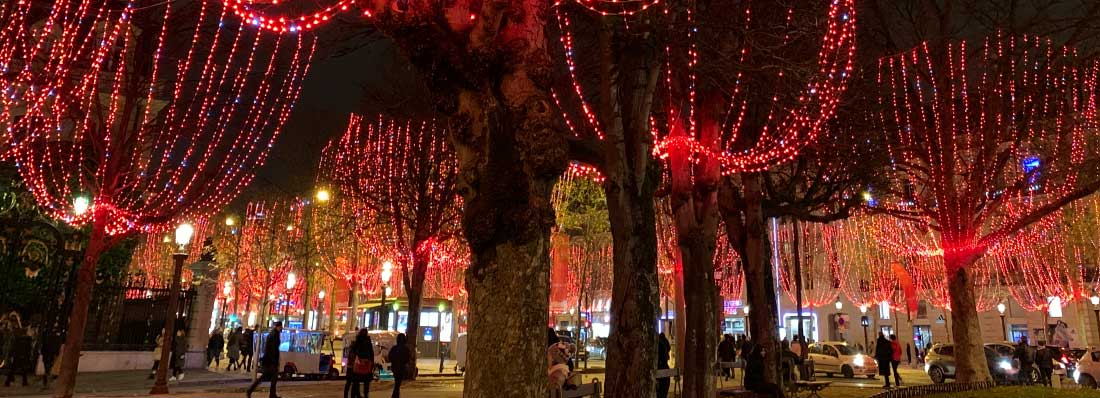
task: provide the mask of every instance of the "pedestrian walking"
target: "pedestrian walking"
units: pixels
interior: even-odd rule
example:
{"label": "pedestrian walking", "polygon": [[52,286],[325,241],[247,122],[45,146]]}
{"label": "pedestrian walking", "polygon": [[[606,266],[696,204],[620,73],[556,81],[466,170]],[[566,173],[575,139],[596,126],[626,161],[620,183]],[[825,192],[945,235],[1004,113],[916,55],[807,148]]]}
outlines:
{"label": "pedestrian walking", "polygon": [[890,334],[890,343],[893,354],[891,364],[896,387],[901,387],[901,378],[898,372],[898,367],[901,361],[902,352],[900,343],[896,334]]}
{"label": "pedestrian walking", "polygon": [[890,342],[885,336],[886,335],[879,334],[875,343],[874,356],[878,366],[879,374],[884,377],[884,389],[890,389],[891,363],[893,359],[893,351]]}
{"label": "pedestrian walking", "polygon": [[913,361],[912,360],[912,347],[910,343],[906,343],[906,362],[911,365],[912,365]]}
{"label": "pedestrian walking", "polygon": [[388,353],[388,360],[391,365],[391,370],[394,377],[394,387],[391,398],[400,398],[400,387],[403,380],[407,378],[408,367],[410,359],[410,353],[407,344],[407,336],[403,333],[398,333],[396,340],[396,344]]}
{"label": "pedestrian walking", "polygon": [[255,380],[246,391],[246,396],[250,398],[260,383],[266,378],[270,379],[269,398],[278,398],[276,391],[276,386],[278,378],[280,359],[280,353],[282,322],[275,321],[273,326],[265,341],[259,367],[262,375]]}
{"label": "pedestrian walking", "polygon": [[1041,341],[1039,344],[1040,347],[1035,354],[1035,361],[1039,371],[1039,380],[1042,385],[1050,387],[1052,386],[1052,377],[1054,365],[1054,359],[1056,356],[1053,350],[1058,348],[1046,346],[1046,343]]}
{"label": "pedestrian walking", "polygon": [[28,386],[28,375],[34,371],[33,350],[33,339],[24,328],[15,328],[12,333],[12,343],[8,357],[9,358],[8,365],[9,371],[4,384],[7,388],[14,379],[15,375],[20,375],[22,380],[22,386]]}
{"label": "pedestrian walking", "polygon": [[[347,376],[344,388],[344,398],[365,398],[369,397],[369,387],[370,383],[373,379],[374,363],[374,353],[373,344],[368,329],[364,328],[359,330],[349,352],[351,357],[348,360],[348,369]],[[364,387],[362,395],[360,393],[360,387],[361,383]]]}
{"label": "pedestrian walking", "polygon": [[1023,336],[1017,344],[1014,351],[1013,358],[1017,360],[1020,364],[1020,368],[1017,374],[1017,382],[1024,385],[1031,385],[1032,383],[1033,368],[1035,359],[1035,355],[1028,344],[1028,340],[1026,336]]}
{"label": "pedestrian walking", "polygon": [[172,378],[169,380],[178,381],[182,381],[184,377],[185,356],[187,351],[188,346],[186,334],[184,330],[178,330],[173,341],[171,363],[173,374]]}
{"label": "pedestrian walking", "polygon": [[40,338],[41,342],[41,347],[40,351],[44,368],[42,379],[43,389],[47,389],[49,384],[55,362],[60,352],[62,341],[61,336],[51,331],[45,331]]}
{"label": "pedestrian walking", "polygon": [[[735,362],[737,349],[733,340],[733,336],[728,334],[723,336],[723,340],[719,344],[717,350],[717,355],[720,362]],[[727,381],[733,376],[732,368],[722,367],[722,372]]]}
{"label": "pedestrian walking", "polygon": [[220,360],[225,344],[225,340],[223,334],[223,330],[220,328],[216,328],[208,340],[207,351],[207,366],[209,367],[211,360],[215,364],[214,368],[217,369],[220,365]]}
{"label": "pedestrian walking", "polygon": [[[669,361],[670,359],[671,345],[665,334],[662,331],[659,335],[658,340],[657,354],[658,356],[657,369],[670,369]],[[657,398],[667,398],[670,386],[671,378],[657,378]]]}
{"label": "pedestrian walking", "polygon": [[226,342],[226,349],[228,362],[227,371],[231,371],[235,369],[239,370],[241,368],[239,363],[241,351],[240,349],[241,331],[241,327],[231,329]]}
{"label": "pedestrian walking", "polygon": [[246,371],[251,372],[254,352],[254,346],[255,328],[249,328],[244,331],[242,338],[240,341],[240,349],[244,366]]}
{"label": "pedestrian walking", "polygon": [[156,345],[152,353],[153,364],[152,367],[151,372],[148,378],[150,380],[154,379],[160,363],[161,355],[163,347],[163,341],[164,329],[162,329],[161,333],[157,335],[156,341]]}

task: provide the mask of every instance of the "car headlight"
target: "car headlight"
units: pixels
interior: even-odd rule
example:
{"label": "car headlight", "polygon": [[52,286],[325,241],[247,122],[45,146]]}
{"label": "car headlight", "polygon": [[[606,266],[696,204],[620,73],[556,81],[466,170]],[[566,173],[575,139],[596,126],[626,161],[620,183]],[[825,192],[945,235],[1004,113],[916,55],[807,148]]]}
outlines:
{"label": "car headlight", "polygon": [[924,370],[926,374],[930,369],[930,364],[926,362],[924,366]]}
{"label": "car headlight", "polygon": [[1080,377],[1081,373],[1080,369],[1076,369],[1073,373],[1073,379],[1075,382],[1079,382]]}
{"label": "car headlight", "polygon": [[1008,361],[1000,361],[998,365],[999,365],[1000,369],[1005,370],[1011,370],[1013,369],[1012,364]]}
{"label": "car headlight", "polygon": [[857,367],[863,367],[865,363],[865,361],[863,355],[856,355],[853,359],[853,364]]}

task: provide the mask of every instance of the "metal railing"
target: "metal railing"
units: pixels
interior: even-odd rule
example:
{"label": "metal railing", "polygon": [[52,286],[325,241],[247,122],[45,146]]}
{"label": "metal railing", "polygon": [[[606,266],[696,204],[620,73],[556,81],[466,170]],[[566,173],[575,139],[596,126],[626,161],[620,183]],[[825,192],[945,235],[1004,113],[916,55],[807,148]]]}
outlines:
{"label": "metal railing", "polygon": [[922,385],[900,388],[882,392],[874,395],[870,398],[899,398],[922,397],[934,394],[959,392],[990,389],[999,385],[993,381],[985,381],[983,382],[961,383],[953,383]]}

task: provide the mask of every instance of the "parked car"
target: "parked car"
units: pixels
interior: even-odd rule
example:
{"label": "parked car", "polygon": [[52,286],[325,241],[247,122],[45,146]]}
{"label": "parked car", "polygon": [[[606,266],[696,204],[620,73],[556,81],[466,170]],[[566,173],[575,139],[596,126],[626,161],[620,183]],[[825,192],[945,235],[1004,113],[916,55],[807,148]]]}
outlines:
{"label": "parked car", "polygon": [[851,378],[857,375],[874,378],[878,371],[877,364],[871,356],[861,354],[843,342],[817,342],[809,345],[808,357],[814,361],[814,373],[825,373],[827,377],[838,373],[847,378]]}
{"label": "parked car", "polygon": [[[983,348],[989,370],[995,381],[1005,382],[1014,379],[1020,370],[1017,362],[1013,360],[1012,355],[1014,348],[1010,343],[987,343]],[[956,367],[953,344],[938,343],[933,345],[925,357],[925,371],[933,383],[943,383],[948,379],[955,378]],[[1036,369],[1030,369],[1034,377]]]}
{"label": "parked car", "polygon": [[586,349],[590,359],[605,359],[606,355],[605,351],[607,343],[607,338],[603,338],[597,337],[589,340],[587,344]]}
{"label": "parked car", "polygon": [[1100,348],[1093,348],[1082,355],[1078,359],[1077,365],[1072,375],[1076,383],[1085,388],[1096,389],[1100,383]]}

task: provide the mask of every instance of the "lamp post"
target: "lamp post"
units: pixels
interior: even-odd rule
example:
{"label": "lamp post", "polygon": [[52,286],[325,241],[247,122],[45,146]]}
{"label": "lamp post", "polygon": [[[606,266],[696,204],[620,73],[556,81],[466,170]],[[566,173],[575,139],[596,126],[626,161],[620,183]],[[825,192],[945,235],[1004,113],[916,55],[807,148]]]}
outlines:
{"label": "lamp post", "polygon": [[159,363],[156,374],[156,381],[149,394],[165,394],[169,392],[167,386],[167,375],[169,367],[170,355],[172,351],[178,307],[181,274],[184,263],[188,256],[186,249],[194,232],[193,225],[184,222],[178,226],[175,232],[175,242],[178,246],[176,251],[173,255],[174,264],[164,326],[161,333],[162,337],[162,348]]}
{"label": "lamp post", "polygon": [[382,311],[380,319],[380,329],[384,330],[388,330],[388,310],[386,306],[386,295],[389,281],[392,275],[393,264],[389,261],[384,261],[380,275],[382,283],[382,293],[380,310]]}
{"label": "lamp post", "polygon": [[284,313],[283,324],[289,326],[289,318],[290,296],[290,292],[295,286],[297,281],[296,278],[296,274],[293,272],[289,272],[287,276],[286,285],[286,292],[284,295],[285,298],[284,303]]}
{"label": "lamp post", "polygon": [[859,308],[861,312],[861,325],[863,328],[865,340],[864,348],[865,350],[869,349],[869,339],[867,330],[870,324],[869,318],[866,314],[868,308],[866,304],[861,304]]}
{"label": "lamp post", "polygon": [[224,328],[226,326],[227,320],[226,312],[228,308],[228,303],[231,292],[232,294],[232,289],[231,282],[226,281],[223,286],[222,292],[223,294],[223,303],[221,311],[221,315],[220,326]]}
{"label": "lamp post", "polygon": [[438,307],[438,323],[437,321],[438,329],[436,338],[437,344],[437,352],[439,356],[439,373],[442,374],[444,365],[444,356],[442,350],[442,333],[443,317],[443,313],[446,307],[444,303],[441,302]]}
{"label": "lamp post", "polygon": [[[843,305],[839,296],[834,304],[836,311],[836,318],[839,319],[843,315],[842,311],[843,309]],[[837,335],[840,340],[844,340],[843,333],[838,330]],[[802,337],[805,339],[805,336]]]}
{"label": "lamp post", "polygon": [[1004,341],[1007,341],[1007,329],[1005,319],[1005,315],[1006,307],[1003,302],[997,304],[996,308],[999,313],[1001,321],[1002,327],[1002,334]]}
{"label": "lamp post", "polygon": [[321,329],[321,326],[323,323],[324,299],[326,294],[324,290],[320,290],[318,294],[318,307],[315,326],[314,329]]}
{"label": "lamp post", "polygon": [[[1094,308],[1094,312],[1098,333],[1100,333],[1100,296],[1095,294],[1089,298]],[[1100,342],[1100,340],[1097,341]]]}

